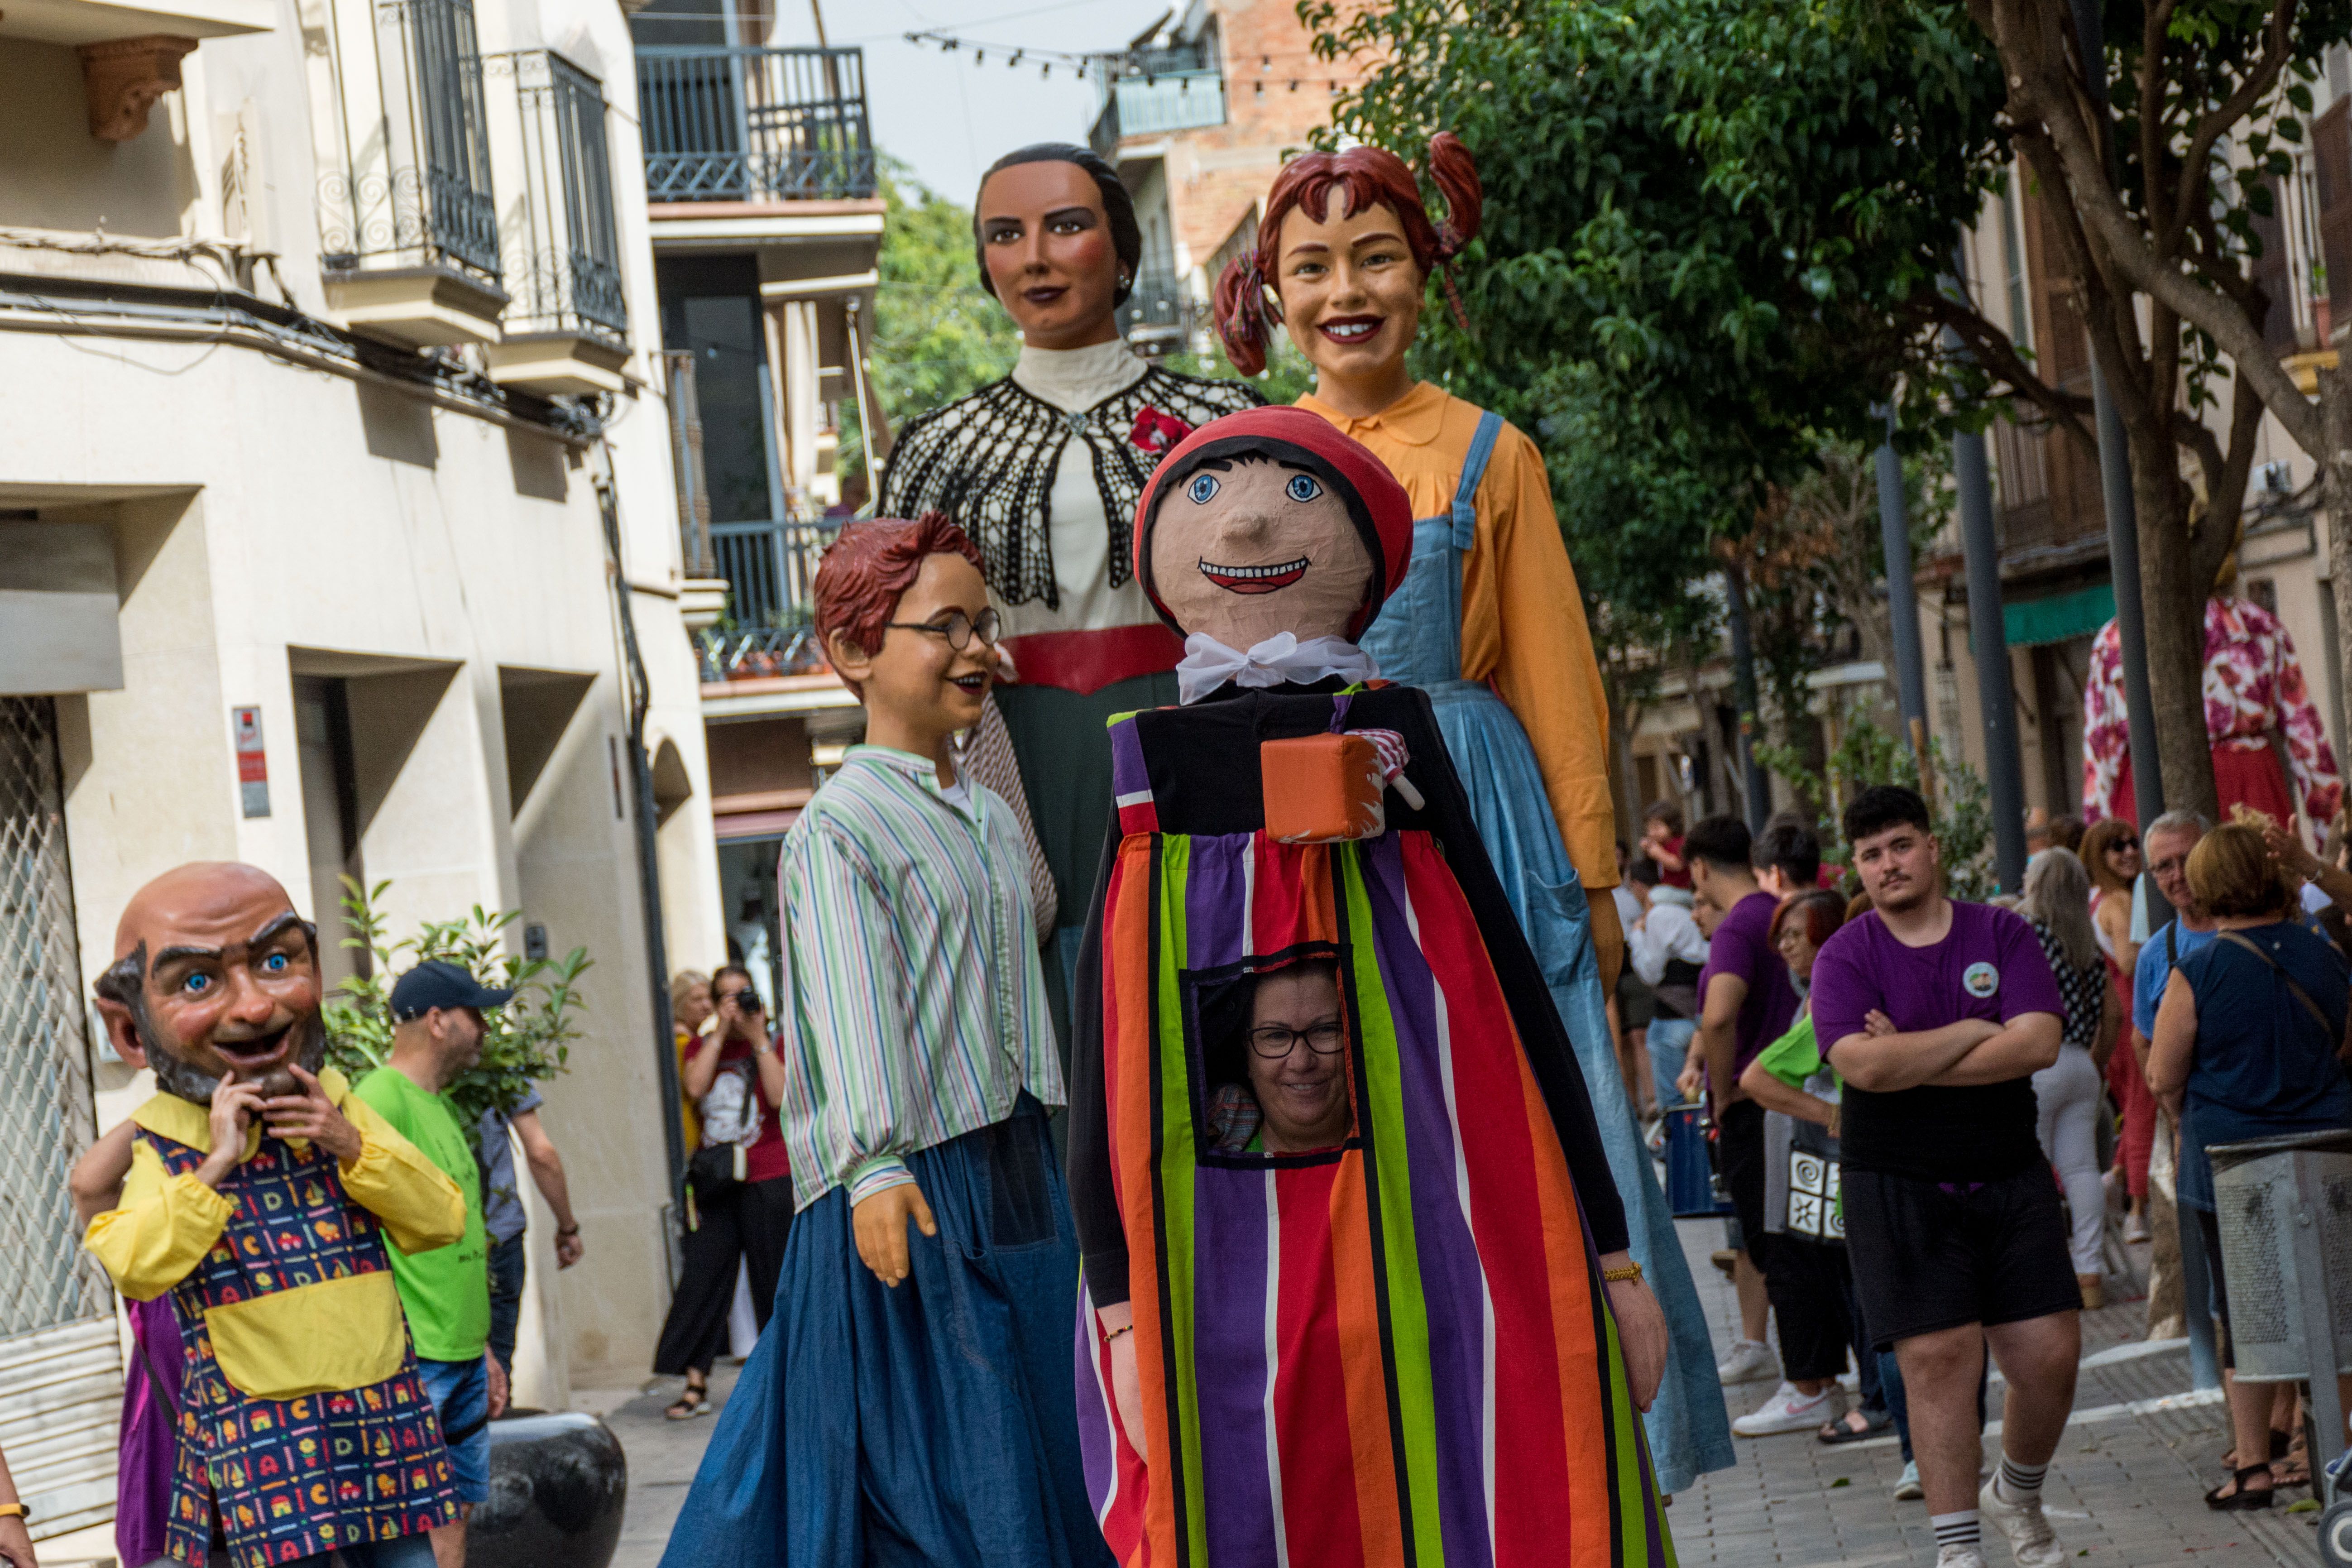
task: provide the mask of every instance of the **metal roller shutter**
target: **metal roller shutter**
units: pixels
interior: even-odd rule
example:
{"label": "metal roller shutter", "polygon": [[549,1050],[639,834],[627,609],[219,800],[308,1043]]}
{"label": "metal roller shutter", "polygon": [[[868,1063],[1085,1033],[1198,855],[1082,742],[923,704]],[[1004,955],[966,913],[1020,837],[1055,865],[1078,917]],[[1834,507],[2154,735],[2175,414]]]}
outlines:
{"label": "metal roller shutter", "polygon": [[110,1293],[102,1274],[81,1251],[66,1184],[71,1163],[96,1134],[52,701],[45,698],[0,697],[0,1446],[33,1517],[34,1537],[49,1538],[111,1519],[122,1364]]}

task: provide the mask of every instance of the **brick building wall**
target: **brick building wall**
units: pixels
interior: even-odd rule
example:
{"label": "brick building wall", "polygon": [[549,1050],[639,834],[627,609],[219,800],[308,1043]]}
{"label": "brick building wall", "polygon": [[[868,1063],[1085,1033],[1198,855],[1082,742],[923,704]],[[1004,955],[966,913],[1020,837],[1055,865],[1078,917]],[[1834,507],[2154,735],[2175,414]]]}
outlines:
{"label": "brick building wall", "polygon": [[1298,23],[1293,0],[1210,0],[1225,80],[1226,122],[1223,125],[1122,140],[1122,163],[1162,152],[1178,273],[1205,269],[1198,282],[1203,291],[1214,286],[1213,261],[1239,224],[1252,216],[1286,157],[1305,148],[1311,132],[1328,122],[1335,96],[1357,79],[1345,63],[1319,60],[1312,53],[1310,33]]}

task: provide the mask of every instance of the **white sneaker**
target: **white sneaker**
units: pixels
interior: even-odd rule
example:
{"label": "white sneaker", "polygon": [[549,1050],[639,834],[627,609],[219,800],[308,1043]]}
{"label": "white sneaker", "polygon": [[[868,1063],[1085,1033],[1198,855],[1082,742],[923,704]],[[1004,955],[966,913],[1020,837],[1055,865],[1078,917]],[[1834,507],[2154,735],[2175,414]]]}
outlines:
{"label": "white sneaker", "polygon": [[1997,1479],[1984,1483],[1979,1491],[1979,1514],[1986,1524],[1997,1526],[2007,1538],[2017,1568],[2057,1568],[2067,1561],[2045,1516],[2039,1494],[2022,1503],[2011,1503],[1999,1496]]}
{"label": "white sneaker", "polygon": [[1970,1545],[1946,1545],[1939,1550],[1937,1568],[1986,1568],[1986,1562],[1979,1547]]}
{"label": "white sneaker", "polygon": [[1840,1413],[1840,1404],[1834,1384],[1810,1396],[1798,1390],[1793,1384],[1782,1382],[1762,1407],[1732,1422],[1732,1432],[1740,1436],[1754,1437],[1815,1429]]}
{"label": "white sneaker", "polygon": [[1916,1460],[1906,1461],[1901,1476],[1893,1490],[1892,1497],[1897,1500],[1915,1501],[1924,1500],[1924,1487]]}
{"label": "white sneaker", "polygon": [[1778,1379],[1780,1371],[1778,1360],[1769,1346],[1759,1341],[1735,1341],[1730,1352],[1717,1366],[1719,1383],[1727,1385]]}

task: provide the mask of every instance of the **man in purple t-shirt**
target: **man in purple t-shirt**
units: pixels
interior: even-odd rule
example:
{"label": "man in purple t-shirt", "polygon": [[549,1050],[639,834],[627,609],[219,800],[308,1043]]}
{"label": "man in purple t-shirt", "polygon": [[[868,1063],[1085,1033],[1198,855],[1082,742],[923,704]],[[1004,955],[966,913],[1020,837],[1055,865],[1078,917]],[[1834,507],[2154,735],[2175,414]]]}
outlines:
{"label": "man in purple t-shirt", "polygon": [[[1692,826],[1680,851],[1691,876],[1694,896],[1720,912],[1697,987],[1701,1016],[1691,1055],[1704,1068],[1717,1131],[1717,1161],[1742,1233],[1734,1275],[1741,1303],[1742,1334],[1717,1370],[1727,1384],[1773,1377],[1778,1370],[1762,1341],[1769,1292],[1769,1237],[1765,1228],[1766,1169],[1763,1109],[1738,1089],[1738,1075],[1758,1054],[1789,1027],[1799,1004],[1786,966],[1769,940],[1778,900],[1759,889],[1752,870],[1750,836],[1745,824],[1732,816],[1714,816]],[[1826,1420],[1834,1391],[1815,1385],[1803,1390],[1805,1401],[1824,1403],[1819,1417]],[[1790,1328],[1790,1312],[1782,1310],[1783,1336]],[[1814,1415],[1810,1403],[1801,1415]]]}
{"label": "man in purple t-shirt", "polygon": [[[1821,948],[1811,977],[1811,1011],[1823,1054],[1844,1079],[1841,1134],[1847,1247],[1864,1316],[1876,1344],[1895,1350],[1906,1388],[1913,1444],[1944,1568],[1981,1568],[1979,1513],[2001,1526],[2020,1568],[2054,1568],[2065,1559],[2042,1510],[2042,1485],[2072,1406],[2080,1347],[2080,1299],[2056,1189],[2038,1142],[2032,1074],[2057,1060],[2064,1004],[2032,927],[2007,910],[1947,899],[1927,805],[1914,791],[1884,784],[1863,790],[1843,811],[1843,827],[1874,910],[1842,928]],[[1981,1454],[1976,1399],[1988,1342],[2007,1380],[2000,1468],[1972,1500]]]}

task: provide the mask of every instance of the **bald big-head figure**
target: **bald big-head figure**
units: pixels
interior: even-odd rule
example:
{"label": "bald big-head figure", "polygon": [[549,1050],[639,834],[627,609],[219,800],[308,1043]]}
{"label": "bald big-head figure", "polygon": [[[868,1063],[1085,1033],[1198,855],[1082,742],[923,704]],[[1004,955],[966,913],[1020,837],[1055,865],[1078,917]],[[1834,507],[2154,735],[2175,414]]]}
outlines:
{"label": "bald big-head figure", "polygon": [[235,862],[198,862],[163,873],[134,894],[117,928],[116,960],[96,984],[100,1009],[116,1052],[132,1067],[152,1067],[162,1089],[197,1103],[208,1103],[222,1080],[233,1078],[260,1083],[296,1064],[314,1073],[325,1058],[315,931],[297,912],[281,884],[257,868]]}

